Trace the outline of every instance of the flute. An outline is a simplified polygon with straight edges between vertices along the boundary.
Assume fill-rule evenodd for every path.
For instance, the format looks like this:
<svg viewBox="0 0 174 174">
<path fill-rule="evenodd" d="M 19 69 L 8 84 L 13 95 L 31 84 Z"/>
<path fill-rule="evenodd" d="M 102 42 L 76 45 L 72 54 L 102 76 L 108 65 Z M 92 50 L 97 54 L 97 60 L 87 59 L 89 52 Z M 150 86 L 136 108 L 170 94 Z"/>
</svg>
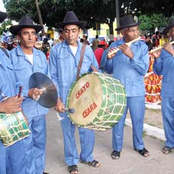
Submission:
<svg viewBox="0 0 174 174">
<path fill-rule="evenodd" d="M 163 48 L 163 46 L 158 46 L 160 47 L 155 48 L 148 52 L 151 53 L 152 53 Z M 169 44 L 174 44 L 174 41 L 170 41 L 172 42 L 169 42 Z"/>
<path fill-rule="evenodd" d="M 109 57 L 111 54 L 117 53 L 120 50 L 119 47 L 115 47 L 115 49 L 111 48 L 111 50 L 109 50 L 107 54 Z M 141 39 L 141 37 L 139 37 L 127 43 L 124 43 L 130 47 L 132 43 L 136 42 L 137 41 Z M 113 50 L 112 50 L 113 49 Z"/>
</svg>

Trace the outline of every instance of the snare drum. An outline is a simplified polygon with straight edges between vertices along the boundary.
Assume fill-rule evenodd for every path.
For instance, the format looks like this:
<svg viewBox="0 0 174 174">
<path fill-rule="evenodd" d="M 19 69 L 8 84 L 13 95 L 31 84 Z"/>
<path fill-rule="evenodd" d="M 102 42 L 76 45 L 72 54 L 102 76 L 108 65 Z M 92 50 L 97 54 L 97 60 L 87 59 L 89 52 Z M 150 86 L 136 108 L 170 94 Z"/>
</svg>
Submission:
<svg viewBox="0 0 174 174">
<path fill-rule="evenodd" d="M 67 106 L 68 108 L 72 108 L 75 110 L 75 114 L 68 113 L 72 122 L 77 125 L 83 127 L 96 130 L 105 130 L 113 127 L 119 120 L 123 114 L 126 106 L 126 95 L 124 87 L 119 81 L 111 77 L 95 72 L 96 73 L 87 74 L 83 76 L 77 81 L 73 84 L 70 90 L 68 95 Z"/>
<path fill-rule="evenodd" d="M 0 138 L 4 146 L 9 146 L 26 137 L 29 136 L 30 132 L 28 125 L 24 116 L 22 112 L 18 112 L 10 114 L 0 113 Z"/>
</svg>

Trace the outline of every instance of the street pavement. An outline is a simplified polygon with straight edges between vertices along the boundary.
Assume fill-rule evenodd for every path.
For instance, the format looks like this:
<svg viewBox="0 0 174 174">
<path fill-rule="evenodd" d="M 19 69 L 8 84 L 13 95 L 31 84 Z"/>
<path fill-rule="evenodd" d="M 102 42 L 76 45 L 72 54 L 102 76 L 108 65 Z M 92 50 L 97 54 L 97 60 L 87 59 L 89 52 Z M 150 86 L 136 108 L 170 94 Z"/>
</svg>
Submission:
<svg viewBox="0 0 174 174">
<path fill-rule="evenodd" d="M 146 135 L 144 135 L 144 140 L 145 146 L 150 152 L 150 157 L 143 157 L 133 150 L 132 141 L 132 131 L 130 126 L 125 126 L 124 139 L 124 144 L 120 159 L 118 160 L 112 160 L 110 156 L 112 149 L 112 131 L 108 130 L 104 132 L 96 132 L 95 137 L 96 135 L 96 141 L 94 151 L 94 159 L 98 160 L 102 165 L 98 168 L 93 168 L 85 164 L 78 163 L 79 170 L 79 174 L 174 174 L 174 152 L 167 155 L 165 155 L 160 151 L 164 145 L 163 141 L 157 138 Z M 63 139 L 61 131 L 60 122 L 57 117 L 55 112 L 52 108 L 47 116 L 47 148 L 46 167 L 45 171 L 51 174 L 68 174 L 67 166 L 64 161 Z M 76 140 L 78 149 L 80 154 L 80 148 L 78 132 L 76 130 Z"/>
</svg>

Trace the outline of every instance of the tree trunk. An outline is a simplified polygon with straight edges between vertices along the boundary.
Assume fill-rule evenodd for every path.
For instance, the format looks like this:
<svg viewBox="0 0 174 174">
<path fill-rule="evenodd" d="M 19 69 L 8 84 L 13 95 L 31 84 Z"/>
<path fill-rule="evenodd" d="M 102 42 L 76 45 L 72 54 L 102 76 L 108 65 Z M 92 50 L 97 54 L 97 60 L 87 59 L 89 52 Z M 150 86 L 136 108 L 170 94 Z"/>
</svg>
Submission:
<svg viewBox="0 0 174 174">
<path fill-rule="evenodd" d="M 109 26 L 110 34 L 109 38 L 110 36 L 110 40 L 114 40 L 113 26 L 113 21 L 111 20 L 109 24 L 108 23 Z"/>
<path fill-rule="evenodd" d="M 36 6 L 39 19 L 39 22 L 42 27 L 43 25 L 42 34 L 42 35 L 46 35 L 45 34 L 43 23 L 42 16 L 39 5 L 38 0 L 35 0 L 35 2 Z"/>
</svg>

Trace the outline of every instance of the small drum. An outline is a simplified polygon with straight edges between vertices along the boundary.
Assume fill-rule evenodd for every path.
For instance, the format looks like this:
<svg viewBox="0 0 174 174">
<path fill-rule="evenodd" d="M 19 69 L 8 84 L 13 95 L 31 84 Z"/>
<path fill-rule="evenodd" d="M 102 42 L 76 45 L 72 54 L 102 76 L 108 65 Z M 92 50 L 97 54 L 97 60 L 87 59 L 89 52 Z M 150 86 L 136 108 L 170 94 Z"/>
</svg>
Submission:
<svg viewBox="0 0 174 174">
<path fill-rule="evenodd" d="M 24 116 L 22 112 L 18 112 L 10 114 L 0 113 L 0 138 L 3 144 L 3 145 L 7 147 L 28 136 L 29 136 L 30 132 L 29 128 L 28 127 L 28 123 L 26 121 Z"/>
<path fill-rule="evenodd" d="M 77 125 L 83 127 L 96 130 L 105 130 L 113 127 L 119 120 L 123 114 L 126 104 L 126 97 L 125 90 L 122 84 L 117 80 L 108 76 L 96 72 L 89 74 L 83 75 L 80 79 L 73 84 L 69 92 L 68 97 L 67 107 L 75 110 L 75 114 L 68 113 L 72 122 Z"/>
</svg>

